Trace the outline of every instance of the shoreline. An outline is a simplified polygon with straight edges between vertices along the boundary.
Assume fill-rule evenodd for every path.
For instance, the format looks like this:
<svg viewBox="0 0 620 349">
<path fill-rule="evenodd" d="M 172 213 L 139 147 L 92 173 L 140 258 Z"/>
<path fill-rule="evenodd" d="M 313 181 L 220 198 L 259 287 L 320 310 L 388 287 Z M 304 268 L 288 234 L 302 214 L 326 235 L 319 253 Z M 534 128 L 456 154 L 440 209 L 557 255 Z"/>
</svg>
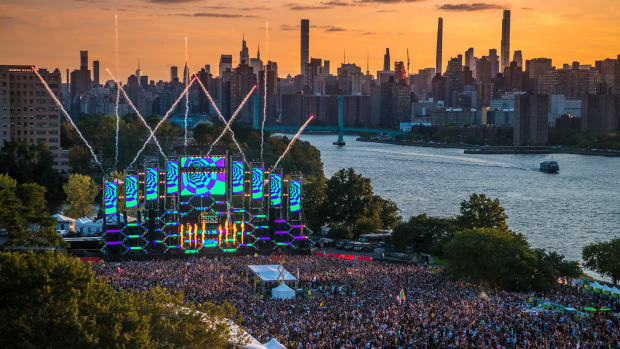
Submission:
<svg viewBox="0 0 620 349">
<path fill-rule="evenodd" d="M 486 146 L 463 144 L 457 144 L 449 143 L 445 144 L 408 141 L 387 140 L 371 139 L 358 137 L 356 141 L 372 143 L 380 143 L 407 146 L 411 146 L 437 148 L 442 148 L 463 149 L 465 154 L 491 155 L 510 154 L 525 154 L 534 155 L 557 154 L 570 154 L 596 156 L 615 157 L 620 157 L 620 151 L 587 150 L 585 149 L 560 149 L 549 146 Z"/>
</svg>

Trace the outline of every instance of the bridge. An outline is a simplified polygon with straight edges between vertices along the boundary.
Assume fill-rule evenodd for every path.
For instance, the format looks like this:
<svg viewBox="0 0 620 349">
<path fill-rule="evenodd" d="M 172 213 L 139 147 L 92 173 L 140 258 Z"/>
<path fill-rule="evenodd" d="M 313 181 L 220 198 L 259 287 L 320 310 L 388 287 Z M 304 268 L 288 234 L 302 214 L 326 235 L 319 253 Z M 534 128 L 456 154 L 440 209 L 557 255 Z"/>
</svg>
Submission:
<svg viewBox="0 0 620 349">
<path fill-rule="evenodd" d="M 340 95 L 338 99 L 339 105 L 339 121 L 338 126 L 314 126 L 310 125 L 304 129 L 308 131 L 333 132 L 338 133 L 338 140 L 333 144 L 340 145 L 344 145 L 344 141 L 343 136 L 344 132 L 355 133 L 364 133 L 387 134 L 393 136 L 406 134 L 400 130 L 386 129 L 363 128 L 349 127 L 344 127 L 343 112 L 343 99 Z M 263 129 L 274 132 L 289 132 L 294 133 L 299 130 L 299 125 L 274 125 L 270 126 L 267 126 Z M 259 112 L 258 107 L 259 103 L 258 98 L 258 94 L 255 94 L 254 99 L 254 106 L 255 104 L 253 125 L 255 129 L 259 128 Z"/>
</svg>

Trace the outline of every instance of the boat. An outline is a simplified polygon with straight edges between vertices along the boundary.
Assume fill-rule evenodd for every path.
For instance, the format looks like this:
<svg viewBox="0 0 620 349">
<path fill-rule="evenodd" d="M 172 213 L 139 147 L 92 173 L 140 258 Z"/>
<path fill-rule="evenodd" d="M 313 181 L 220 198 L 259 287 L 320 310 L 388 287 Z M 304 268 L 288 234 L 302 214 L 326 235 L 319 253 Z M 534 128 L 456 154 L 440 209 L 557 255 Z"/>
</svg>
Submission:
<svg viewBox="0 0 620 349">
<path fill-rule="evenodd" d="M 552 160 L 548 160 L 550 161 L 544 161 L 540 163 L 540 171 L 550 173 L 555 173 L 559 171 L 559 166 L 557 162 Z"/>
</svg>

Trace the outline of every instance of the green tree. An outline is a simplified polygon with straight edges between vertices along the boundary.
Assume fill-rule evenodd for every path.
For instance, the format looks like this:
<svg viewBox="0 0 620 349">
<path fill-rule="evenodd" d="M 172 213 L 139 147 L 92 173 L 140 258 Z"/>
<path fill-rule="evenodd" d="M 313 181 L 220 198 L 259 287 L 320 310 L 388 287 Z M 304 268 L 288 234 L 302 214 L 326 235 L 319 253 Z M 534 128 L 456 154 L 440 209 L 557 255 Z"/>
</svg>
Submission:
<svg viewBox="0 0 620 349">
<path fill-rule="evenodd" d="M 341 224 L 354 225 L 356 221 L 362 217 L 366 217 L 377 214 L 377 212 L 370 212 L 369 208 L 373 200 L 373 192 L 370 179 L 364 177 L 360 174 L 355 173 L 353 168 L 343 169 L 335 173 L 326 183 L 326 193 L 327 195 L 325 204 L 327 217 L 331 223 Z"/>
<path fill-rule="evenodd" d="M 456 222 L 454 218 L 443 218 L 429 217 L 425 214 L 411 217 L 407 222 L 403 222 L 397 225 L 394 229 L 392 238 L 394 245 L 400 248 L 403 252 L 407 246 L 412 246 L 415 252 L 424 252 L 436 255 L 441 255 L 443 246 L 446 243 L 454 236 L 456 228 Z"/>
<path fill-rule="evenodd" d="M 381 222 L 381 226 L 386 229 L 391 229 L 393 228 L 402 221 L 402 217 L 399 214 L 400 210 L 397 205 L 394 201 L 388 199 L 384 199 L 376 195 L 374 199 L 379 200 L 380 206 L 380 211 L 379 218 Z"/>
<path fill-rule="evenodd" d="M 91 215 L 93 210 L 93 203 L 98 191 L 97 187 L 91 177 L 78 174 L 71 174 L 67 183 L 63 184 L 63 188 L 67 197 L 67 202 L 69 206 L 65 212 L 68 216 L 77 218 Z"/>
<path fill-rule="evenodd" d="M 554 251 L 548 252 L 543 249 L 534 249 L 533 251 L 537 258 L 537 265 L 534 272 L 533 289 L 544 289 L 552 287 L 556 285 L 559 278 L 567 279 L 579 277 L 581 275 L 582 271 L 577 261 L 567 261 L 564 256 Z"/>
<path fill-rule="evenodd" d="M 532 279 L 537 263 L 536 255 L 530 248 L 526 240 L 522 235 L 500 229 L 480 228 L 457 232 L 453 238 L 444 246 L 444 256 L 447 261 L 447 271 L 453 277 L 467 280 L 492 288 L 497 287 L 508 290 L 529 290 L 532 286 Z"/>
<path fill-rule="evenodd" d="M 102 280 L 96 280 L 89 265 L 85 265 L 76 258 L 60 253 L 0 253 L 0 291 L 5 301 L 0 302 L 0 310 L 6 314 L 11 314 L 0 327 L 0 347 L 14 347 L 17 343 L 23 347 L 68 348 L 114 347 L 123 348 L 151 348 L 170 347 L 205 348 L 225 348 L 230 337 L 226 324 L 217 319 L 232 318 L 236 312 L 230 305 L 216 306 L 212 304 L 197 306 L 183 302 L 182 294 L 172 295 L 157 287 L 145 292 L 116 291 Z M 205 315 L 214 322 L 214 326 L 207 326 L 202 320 Z"/>
<path fill-rule="evenodd" d="M 325 224 L 325 209 L 324 207 L 327 195 L 326 192 L 326 182 L 324 177 L 320 176 L 311 178 L 305 181 L 302 186 L 302 205 L 307 226 L 316 233 L 320 233 Z"/>
<path fill-rule="evenodd" d="M 614 285 L 617 285 L 620 278 L 620 238 L 616 238 L 605 242 L 593 242 L 583 248 L 582 253 L 582 258 L 584 261 L 584 266 L 604 276 L 611 278 Z"/>
<path fill-rule="evenodd" d="M 44 197 L 45 193 L 45 188 L 39 185 L 33 183 L 19 184 L 9 176 L 5 174 L 0 174 L 0 229 L 4 229 L 7 233 L 8 240 L 5 247 L 22 246 L 37 246 L 44 247 L 49 246 L 62 247 L 67 246 L 62 238 L 53 228 L 55 219 L 48 214 Z"/>
<path fill-rule="evenodd" d="M 85 146 L 79 145 L 75 145 L 69 149 L 69 166 L 72 172 L 82 174 L 88 174 L 91 169 L 92 156 L 89 151 Z"/>
<path fill-rule="evenodd" d="M 463 229 L 483 228 L 490 228 L 504 230 L 509 230 L 506 221 L 507 217 L 503 208 L 498 199 L 493 199 L 489 198 L 484 194 L 477 194 L 473 193 L 470 197 L 468 201 L 462 201 L 460 211 L 461 215 L 458 217 L 460 224 Z"/>
</svg>

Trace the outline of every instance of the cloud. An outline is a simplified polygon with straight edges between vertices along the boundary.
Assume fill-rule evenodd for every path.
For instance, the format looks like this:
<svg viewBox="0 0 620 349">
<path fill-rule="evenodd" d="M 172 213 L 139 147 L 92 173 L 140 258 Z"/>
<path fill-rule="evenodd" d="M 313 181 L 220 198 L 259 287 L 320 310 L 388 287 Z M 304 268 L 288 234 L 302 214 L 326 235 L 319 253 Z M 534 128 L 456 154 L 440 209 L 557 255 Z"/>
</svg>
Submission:
<svg viewBox="0 0 620 349">
<path fill-rule="evenodd" d="M 256 18 L 256 16 L 252 15 L 246 15 L 231 13 L 220 13 L 200 12 L 196 12 L 198 13 L 181 14 L 177 14 L 174 16 L 195 17 L 200 17 L 221 18 Z"/>
<path fill-rule="evenodd" d="M 345 28 L 337 26 L 323 25 L 312 25 L 309 27 L 316 29 L 321 29 L 325 32 L 339 32 L 350 31 Z M 280 26 L 280 30 L 287 31 L 292 31 L 299 30 L 300 26 L 301 25 L 291 25 L 283 24 Z"/>
<path fill-rule="evenodd" d="M 489 3 L 469 3 L 471 4 L 464 3 L 459 4 L 443 4 L 437 8 L 441 10 L 452 11 L 460 11 L 467 12 L 480 11 L 496 9 L 504 9 L 504 7 L 500 5 Z"/>
<path fill-rule="evenodd" d="M 289 10 L 297 11 L 318 10 L 330 9 L 334 7 L 330 5 L 302 5 L 294 3 L 290 3 L 286 6 L 288 6 Z"/>
<path fill-rule="evenodd" d="M 146 1 L 157 4 L 176 4 L 193 2 L 202 1 L 200 0 L 146 0 Z"/>
<path fill-rule="evenodd" d="M 336 7 L 337 6 L 355 6 L 355 4 L 349 2 L 337 0 L 332 0 L 328 1 L 323 1 L 322 0 L 321 5 Z"/>
<path fill-rule="evenodd" d="M 358 0 L 359 3 L 371 3 L 388 4 L 407 3 L 422 2 L 426 0 Z"/>
<path fill-rule="evenodd" d="M 528 7 L 522 7 L 521 10 L 526 11 L 534 11 L 534 8 Z"/>
</svg>

